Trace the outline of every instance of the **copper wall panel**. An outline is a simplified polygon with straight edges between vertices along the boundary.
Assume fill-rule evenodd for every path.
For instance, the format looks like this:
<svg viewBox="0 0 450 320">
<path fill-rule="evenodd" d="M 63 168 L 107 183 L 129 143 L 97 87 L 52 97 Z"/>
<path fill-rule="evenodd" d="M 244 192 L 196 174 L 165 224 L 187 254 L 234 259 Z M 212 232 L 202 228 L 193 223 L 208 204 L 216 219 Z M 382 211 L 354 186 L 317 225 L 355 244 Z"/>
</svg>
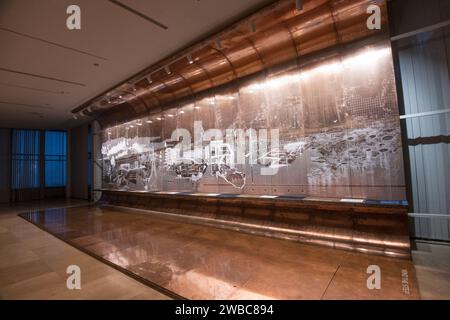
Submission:
<svg viewBox="0 0 450 320">
<path fill-rule="evenodd" d="M 105 174 L 104 187 L 114 189 L 165 191 L 181 191 L 262 195 L 282 195 L 399 200 L 405 199 L 399 119 L 391 52 L 388 40 L 345 50 L 341 48 L 300 64 L 291 63 L 233 86 L 213 91 L 207 95 L 144 118 L 107 129 L 104 135 L 103 151 Z M 187 132 L 189 141 L 171 137 L 175 129 Z M 243 162 L 239 161 L 239 144 L 245 145 Z M 182 152 L 175 146 L 182 141 L 189 142 Z M 197 145 L 195 138 L 204 137 Z"/>
</svg>

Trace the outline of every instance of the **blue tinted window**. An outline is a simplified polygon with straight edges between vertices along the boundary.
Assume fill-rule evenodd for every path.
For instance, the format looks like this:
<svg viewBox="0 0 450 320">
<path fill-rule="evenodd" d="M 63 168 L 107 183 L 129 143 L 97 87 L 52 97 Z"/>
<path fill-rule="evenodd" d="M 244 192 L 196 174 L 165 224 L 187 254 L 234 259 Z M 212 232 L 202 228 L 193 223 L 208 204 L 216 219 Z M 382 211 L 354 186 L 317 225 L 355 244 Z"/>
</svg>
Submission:
<svg viewBox="0 0 450 320">
<path fill-rule="evenodd" d="M 66 132 L 62 131 L 45 131 L 45 153 L 44 157 L 45 163 L 45 187 L 62 187 L 66 185 Z"/>
<path fill-rule="evenodd" d="M 20 189 L 39 188 L 40 184 L 40 162 L 39 158 L 40 150 L 40 132 L 36 130 L 20 130 L 14 129 L 12 132 L 12 157 L 11 184 L 13 189 Z"/>
</svg>

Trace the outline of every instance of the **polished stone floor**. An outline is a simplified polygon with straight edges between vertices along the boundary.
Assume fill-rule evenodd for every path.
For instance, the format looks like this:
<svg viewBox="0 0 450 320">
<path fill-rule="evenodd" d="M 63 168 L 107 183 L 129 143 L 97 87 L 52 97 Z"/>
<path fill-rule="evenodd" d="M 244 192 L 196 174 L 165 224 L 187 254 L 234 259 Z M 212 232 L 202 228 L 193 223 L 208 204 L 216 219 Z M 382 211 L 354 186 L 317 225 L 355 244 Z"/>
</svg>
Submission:
<svg viewBox="0 0 450 320">
<path fill-rule="evenodd" d="M 90 299 L 168 299 L 168 297 L 134 279 L 69 245 L 21 218 L 17 214 L 26 210 L 34 209 L 38 210 L 50 207 L 73 206 L 86 205 L 86 201 L 49 200 L 40 202 L 29 202 L 14 206 L 7 205 L 0 205 L 0 299 Z M 66 285 L 67 277 L 66 270 L 68 265 L 78 265 L 81 269 L 81 290 L 69 290 Z"/>
<path fill-rule="evenodd" d="M 150 213 L 141 213 L 108 207 L 85 206 L 69 208 L 36 210 L 22 215 L 26 219 L 71 244 L 138 277 L 143 281 L 189 299 L 416 299 L 420 298 L 414 264 L 409 260 L 402 260 L 337 250 L 252 235 L 210 227 L 172 221 Z M 372 265 L 379 266 L 381 271 L 381 290 L 368 290 L 367 285 L 367 268 Z"/>
<path fill-rule="evenodd" d="M 416 271 L 420 293 L 422 299 L 441 299 L 450 300 L 450 244 L 436 242 L 420 241 L 415 241 L 412 252 L 412 256 Z"/>
</svg>

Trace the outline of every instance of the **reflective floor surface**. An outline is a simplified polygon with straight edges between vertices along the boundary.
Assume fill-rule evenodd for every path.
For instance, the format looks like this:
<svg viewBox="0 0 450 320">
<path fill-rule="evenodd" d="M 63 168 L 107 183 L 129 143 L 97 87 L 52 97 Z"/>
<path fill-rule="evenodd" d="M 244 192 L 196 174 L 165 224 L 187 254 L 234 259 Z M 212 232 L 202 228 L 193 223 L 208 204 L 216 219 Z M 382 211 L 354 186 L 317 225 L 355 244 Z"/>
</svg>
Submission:
<svg viewBox="0 0 450 320">
<path fill-rule="evenodd" d="M 122 300 L 137 299 L 141 300 L 168 299 L 168 297 L 155 290 L 75 248 L 16 215 L 26 210 L 34 210 L 52 207 L 85 206 L 88 201 L 56 199 L 36 202 L 28 202 L 16 205 L 0 204 L 0 300 L 17 300 L 27 299 L 42 300 L 65 299 L 75 300 L 82 299 L 92 300 L 105 299 Z M 77 265 L 82 269 L 80 290 L 68 290 L 66 283 L 68 276 L 66 270 L 69 265 Z"/>
<path fill-rule="evenodd" d="M 268 238 L 205 226 L 183 223 L 165 219 L 157 215 L 109 207 L 85 206 L 79 207 L 37 210 L 26 213 L 21 216 L 57 237 L 155 288 L 174 297 L 182 297 L 190 299 L 419 299 L 415 270 L 412 261 L 396 259 L 337 250 L 302 244 L 290 241 Z M 378 266 L 380 270 L 380 289 L 369 289 L 367 283 L 370 276 L 368 266 Z"/>
</svg>

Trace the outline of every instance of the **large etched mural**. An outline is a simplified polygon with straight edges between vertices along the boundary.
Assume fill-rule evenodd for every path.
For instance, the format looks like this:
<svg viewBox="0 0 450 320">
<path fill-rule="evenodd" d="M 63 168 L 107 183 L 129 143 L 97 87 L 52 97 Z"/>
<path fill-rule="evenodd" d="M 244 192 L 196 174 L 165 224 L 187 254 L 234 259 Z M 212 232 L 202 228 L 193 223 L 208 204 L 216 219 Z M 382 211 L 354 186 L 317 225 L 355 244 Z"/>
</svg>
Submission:
<svg viewBox="0 0 450 320">
<path fill-rule="evenodd" d="M 150 116 L 104 130 L 102 147 L 103 183 L 105 188 L 150 191 L 208 193 L 212 195 L 233 193 L 272 196 L 279 195 L 400 200 L 405 198 L 399 118 L 390 44 L 363 47 L 350 53 L 335 53 L 330 57 L 302 66 L 294 64 L 225 89 L 219 89 L 213 94 Z"/>
</svg>

